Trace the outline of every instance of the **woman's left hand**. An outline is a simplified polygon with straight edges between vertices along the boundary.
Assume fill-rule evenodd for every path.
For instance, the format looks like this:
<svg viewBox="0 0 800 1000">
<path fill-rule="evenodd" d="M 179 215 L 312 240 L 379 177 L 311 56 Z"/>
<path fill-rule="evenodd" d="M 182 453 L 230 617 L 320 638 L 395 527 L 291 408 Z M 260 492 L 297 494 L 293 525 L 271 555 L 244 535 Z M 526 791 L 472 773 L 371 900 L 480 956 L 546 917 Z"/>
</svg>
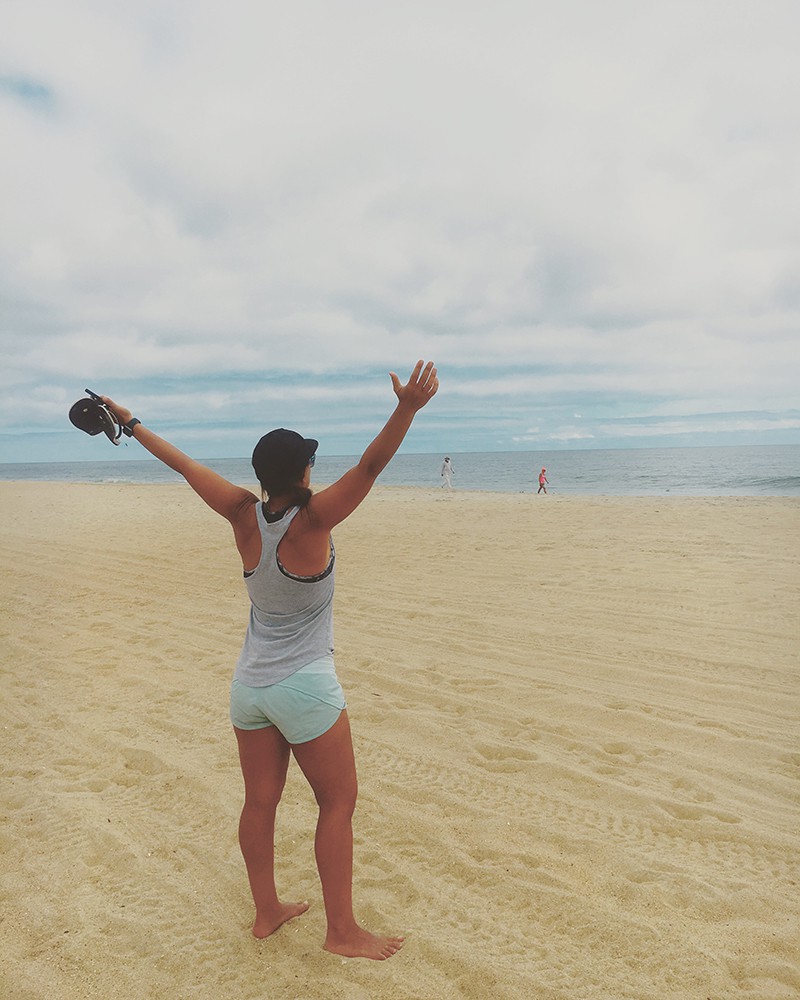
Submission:
<svg viewBox="0 0 800 1000">
<path fill-rule="evenodd" d="M 396 373 L 390 372 L 393 388 L 400 402 L 410 406 L 415 412 L 425 406 L 437 391 L 439 386 L 436 369 L 432 361 L 425 364 L 421 359 L 416 365 L 407 383 L 403 386 Z"/>
</svg>

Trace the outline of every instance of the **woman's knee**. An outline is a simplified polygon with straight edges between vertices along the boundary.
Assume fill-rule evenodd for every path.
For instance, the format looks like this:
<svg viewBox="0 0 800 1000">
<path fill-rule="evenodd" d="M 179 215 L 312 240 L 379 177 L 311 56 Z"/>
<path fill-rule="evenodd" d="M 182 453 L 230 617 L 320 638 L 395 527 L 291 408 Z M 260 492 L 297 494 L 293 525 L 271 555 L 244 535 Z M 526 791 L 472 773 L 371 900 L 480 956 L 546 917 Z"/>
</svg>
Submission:
<svg viewBox="0 0 800 1000">
<path fill-rule="evenodd" d="M 357 782 L 354 775 L 352 780 L 346 781 L 338 781 L 329 785 L 324 784 L 314 788 L 315 797 L 320 810 L 352 817 L 356 806 L 358 790 Z"/>
<path fill-rule="evenodd" d="M 245 809 L 250 809 L 258 811 L 274 811 L 280 802 L 285 784 L 285 780 L 278 783 L 264 782 L 250 785 L 245 791 Z"/>
</svg>

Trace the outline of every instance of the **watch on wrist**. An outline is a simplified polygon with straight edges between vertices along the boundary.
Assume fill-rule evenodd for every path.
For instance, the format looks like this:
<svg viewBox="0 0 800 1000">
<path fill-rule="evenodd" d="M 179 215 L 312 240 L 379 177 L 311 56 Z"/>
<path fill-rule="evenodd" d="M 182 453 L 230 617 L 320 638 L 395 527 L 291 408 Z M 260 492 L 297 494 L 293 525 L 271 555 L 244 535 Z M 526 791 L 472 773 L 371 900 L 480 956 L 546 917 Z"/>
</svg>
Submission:
<svg viewBox="0 0 800 1000">
<path fill-rule="evenodd" d="M 129 437 L 134 437 L 134 427 L 142 422 L 137 417 L 132 417 L 122 428 L 125 435 Z"/>
</svg>

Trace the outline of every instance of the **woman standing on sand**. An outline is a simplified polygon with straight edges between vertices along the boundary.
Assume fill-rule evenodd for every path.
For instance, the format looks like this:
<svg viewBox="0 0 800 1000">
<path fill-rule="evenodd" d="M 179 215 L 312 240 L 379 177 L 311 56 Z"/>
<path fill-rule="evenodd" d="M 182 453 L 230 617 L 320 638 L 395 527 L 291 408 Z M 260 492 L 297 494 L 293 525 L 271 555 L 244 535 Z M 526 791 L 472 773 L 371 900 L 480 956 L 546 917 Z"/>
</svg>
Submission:
<svg viewBox="0 0 800 1000">
<path fill-rule="evenodd" d="M 358 507 L 401 444 L 415 416 L 439 389 L 436 368 L 419 360 L 405 386 L 390 372 L 397 405 L 389 420 L 356 465 L 331 486 L 314 495 L 308 487 L 318 442 L 281 428 L 262 436 L 253 453 L 253 467 L 262 489 L 261 499 L 192 459 L 147 428 L 125 408 L 102 396 L 121 423 L 148 451 L 182 476 L 206 503 L 231 523 L 251 602 L 250 621 L 231 687 L 231 712 L 245 787 L 245 801 L 239 825 L 239 840 L 257 910 L 252 934 L 261 939 L 309 908 L 307 903 L 282 903 L 274 884 L 274 831 L 276 810 L 284 787 L 291 751 L 310 785 L 320 806 L 314 846 L 327 918 L 326 950 L 348 957 L 389 958 L 401 948 L 404 938 L 375 935 L 356 924 L 352 902 L 353 838 L 351 822 L 357 795 L 356 771 L 348 717 L 333 661 L 332 605 L 335 555 L 330 531 Z"/>
</svg>

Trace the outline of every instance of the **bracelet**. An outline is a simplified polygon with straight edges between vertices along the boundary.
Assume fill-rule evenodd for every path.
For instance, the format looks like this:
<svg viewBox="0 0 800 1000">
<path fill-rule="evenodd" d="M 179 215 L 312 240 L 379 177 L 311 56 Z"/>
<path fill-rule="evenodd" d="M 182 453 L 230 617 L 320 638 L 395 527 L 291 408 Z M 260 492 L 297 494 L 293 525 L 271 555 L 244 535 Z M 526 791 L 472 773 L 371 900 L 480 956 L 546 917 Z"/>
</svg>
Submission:
<svg viewBox="0 0 800 1000">
<path fill-rule="evenodd" d="M 130 421 L 125 424 L 122 429 L 125 435 L 129 437 L 134 437 L 134 427 L 142 422 L 137 417 L 133 417 Z"/>
</svg>

